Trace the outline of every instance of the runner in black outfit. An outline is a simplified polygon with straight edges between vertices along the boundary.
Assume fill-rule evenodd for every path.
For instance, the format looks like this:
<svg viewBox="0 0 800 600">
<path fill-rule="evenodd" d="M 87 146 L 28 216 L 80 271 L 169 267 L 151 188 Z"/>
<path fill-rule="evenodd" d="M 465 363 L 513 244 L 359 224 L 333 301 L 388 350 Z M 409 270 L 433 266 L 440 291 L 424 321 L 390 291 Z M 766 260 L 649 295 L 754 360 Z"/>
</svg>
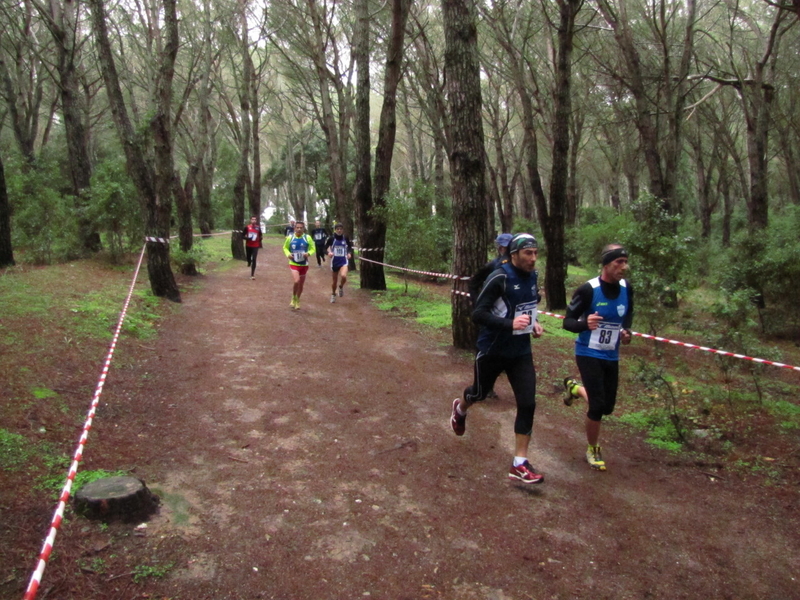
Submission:
<svg viewBox="0 0 800 600">
<path fill-rule="evenodd" d="M 507 233 L 501 233 L 495 240 L 498 255 L 482 267 L 474 274 L 470 278 L 468 285 L 470 297 L 474 305 L 487 278 L 490 274 L 503 264 L 509 261 L 510 256 L 508 252 L 508 247 L 514 235 Z M 487 392 L 487 398 L 497 398 L 497 395 L 493 388 Z"/>
<path fill-rule="evenodd" d="M 470 297 L 473 303 L 475 303 L 484 283 L 489 275 L 503 263 L 509 261 L 508 246 L 514 235 L 507 233 L 502 233 L 495 239 L 495 244 L 497 248 L 497 257 L 487 263 L 476 272 L 470 279 L 468 284 Z"/>
<path fill-rule="evenodd" d="M 514 236 L 509 246 L 511 261 L 501 266 L 490 275 L 478 297 L 472 320 L 481 326 L 477 345 L 478 351 L 475 359 L 473 384 L 464 391 L 463 398 L 456 398 L 453 402 L 450 423 L 456 435 L 464 435 L 467 410 L 472 404 L 484 399 L 500 373 L 505 372 L 514 392 L 517 405 L 517 412 L 514 426 L 515 440 L 515 457 L 507 477 L 527 483 L 543 483 L 544 476 L 535 472 L 527 457 L 531 437 L 535 408 L 536 375 L 531 353 L 530 336 L 540 337 L 543 330 L 536 317 L 538 296 L 537 275 L 535 267 L 539 247 L 533 235 L 523 233 Z"/>
<path fill-rule="evenodd" d="M 322 227 L 320 220 L 315 220 L 315 227 L 311 232 L 311 236 L 315 243 L 316 257 L 318 268 L 321 268 L 323 261 L 324 263 L 326 258 L 325 247 L 325 243 L 328 235 L 324 227 Z"/>
<path fill-rule="evenodd" d="M 586 397 L 588 401 L 588 410 L 585 426 L 588 445 L 586 456 L 587 461 L 592 468 L 605 472 L 606 468 L 598 442 L 602 417 L 612 414 L 615 407 L 618 383 L 619 345 L 630 343 L 632 322 L 634 313 L 633 289 L 623 277 L 628 269 L 628 254 L 620 244 L 609 244 L 603 249 L 601 257 L 602 267 L 600 276 L 590 280 L 579 287 L 574 294 L 563 322 L 563 329 L 579 334 L 575 344 L 576 362 L 581 375 L 584 389 L 572 382 L 570 386 L 575 392 L 570 394 Z"/>
</svg>

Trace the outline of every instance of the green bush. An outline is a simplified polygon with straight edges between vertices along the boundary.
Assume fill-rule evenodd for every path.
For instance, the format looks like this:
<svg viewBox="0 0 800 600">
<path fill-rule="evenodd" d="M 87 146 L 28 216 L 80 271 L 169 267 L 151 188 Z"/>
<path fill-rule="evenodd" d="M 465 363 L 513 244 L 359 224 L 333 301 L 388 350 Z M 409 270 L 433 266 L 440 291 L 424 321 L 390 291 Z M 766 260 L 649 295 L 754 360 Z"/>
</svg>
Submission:
<svg viewBox="0 0 800 600">
<path fill-rule="evenodd" d="M 38 264 L 45 264 L 77 258 L 82 252 L 78 232 L 76 203 L 74 196 L 62 194 L 63 179 L 56 162 L 41 158 L 35 168 L 24 169 L 20 159 L 11 156 L 6 167 L 6 183 L 12 214 L 12 243 L 23 261 Z"/>
<path fill-rule="evenodd" d="M 716 281 L 729 295 L 737 292 L 746 294 L 750 302 L 760 309 L 758 316 L 763 333 L 783 337 L 794 338 L 800 330 L 800 316 L 795 309 L 794 295 L 790 291 L 800 286 L 800 241 L 797 232 L 800 227 L 800 206 L 788 206 L 773 212 L 769 226 L 763 231 L 754 233 L 742 231 L 734 237 L 731 248 L 721 256 L 716 269 Z"/>
<path fill-rule="evenodd" d="M 439 215 L 432 214 L 431 209 L 434 191 L 432 186 L 428 186 L 418 183 L 409 191 L 396 191 L 387 198 L 386 207 L 378 211 L 387 222 L 386 262 L 401 267 L 436 272 L 449 272 L 452 247 L 452 224 Z"/>
<path fill-rule="evenodd" d="M 695 271 L 693 250 L 695 245 L 693 238 L 681 234 L 679 217 L 668 214 L 662 207 L 660 200 L 649 196 L 643 196 L 631 205 L 631 220 L 621 231 L 619 240 L 630 253 L 631 271 L 630 278 L 634 284 L 637 318 L 644 321 L 650 333 L 656 333 L 674 320 L 674 312 L 677 308 L 680 294 L 685 292 Z"/>
<path fill-rule="evenodd" d="M 610 243 L 619 242 L 622 231 L 628 229 L 632 224 L 632 215 L 627 212 L 621 214 L 610 208 L 600 207 L 591 207 L 582 210 L 579 217 L 581 225 L 573 230 L 567 230 L 568 255 L 574 255 L 577 264 L 591 270 L 600 263 L 599 258 L 603 247 Z"/>
<path fill-rule="evenodd" d="M 100 231 L 105 234 L 105 240 L 112 262 L 119 262 L 123 254 L 137 250 L 143 245 L 144 217 L 135 187 L 127 174 L 124 158 L 118 157 L 108 159 L 98 164 L 93 173 L 90 195 L 90 216 Z"/>
</svg>

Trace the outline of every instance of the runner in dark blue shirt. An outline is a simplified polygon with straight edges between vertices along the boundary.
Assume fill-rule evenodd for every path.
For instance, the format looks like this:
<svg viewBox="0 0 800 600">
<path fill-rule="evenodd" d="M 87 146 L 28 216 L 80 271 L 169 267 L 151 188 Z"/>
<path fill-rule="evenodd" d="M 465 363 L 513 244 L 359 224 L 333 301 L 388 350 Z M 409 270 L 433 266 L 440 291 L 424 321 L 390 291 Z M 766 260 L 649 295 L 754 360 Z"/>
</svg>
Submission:
<svg viewBox="0 0 800 600">
<path fill-rule="evenodd" d="M 344 285 L 346 284 L 349 265 L 349 261 L 352 259 L 353 245 L 347 236 L 344 235 L 344 228 L 341 223 L 337 223 L 334 228 L 334 234 L 328 238 L 325 244 L 325 249 L 328 255 L 331 259 L 332 279 L 331 295 L 330 302 L 333 303 L 336 301 L 337 287 L 339 297 L 344 296 Z"/>
<path fill-rule="evenodd" d="M 467 411 L 474 403 L 483 400 L 501 373 L 505 371 L 515 395 L 517 410 L 514 426 L 515 440 L 515 456 L 507 477 L 526 483 L 543 483 L 544 476 L 535 472 L 527 457 L 531 436 L 535 409 L 536 377 L 530 342 L 531 336 L 540 337 L 543 330 L 537 319 L 538 288 L 535 267 L 538 251 L 538 244 L 532 235 L 524 233 L 515 236 L 509 244 L 510 262 L 503 264 L 488 277 L 478 297 L 473 314 L 473 321 L 481 327 L 477 345 L 478 350 L 474 364 L 474 379 L 472 385 L 465 389 L 463 396 L 453 401 L 450 423 L 456 435 L 464 435 Z"/>
<path fill-rule="evenodd" d="M 328 235 L 324 227 L 322 227 L 320 220 L 315 220 L 315 227 L 311 232 L 311 236 L 315 243 L 316 257 L 318 268 L 321 268 L 323 262 L 325 262 L 326 256 L 324 249 Z"/>
</svg>

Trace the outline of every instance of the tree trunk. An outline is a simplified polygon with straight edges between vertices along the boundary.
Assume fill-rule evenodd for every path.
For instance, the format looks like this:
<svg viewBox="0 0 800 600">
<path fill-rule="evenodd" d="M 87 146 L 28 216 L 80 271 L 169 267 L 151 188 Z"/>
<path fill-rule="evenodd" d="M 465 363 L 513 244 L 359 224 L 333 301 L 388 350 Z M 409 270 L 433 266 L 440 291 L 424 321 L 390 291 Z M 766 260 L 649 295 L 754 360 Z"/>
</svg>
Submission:
<svg viewBox="0 0 800 600">
<path fill-rule="evenodd" d="M 337 126 L 334 114 L 334 108 L 329 88 L 329 74 L 326 67 L 325 40 L 325 26 L 320 15 L 320 9 L 316 0 L 307 0 L 314 34 L 310 42 L 315 48 L 314 60 L 320 93 L 320 125 L 325 137 L 328 152 L 327 157 L 333 198 L 334 212 L 337 219 L 344 223 L 346 230 L 352 232 L 352 216 L 350 212 L 350 203 L 347 199 L 343 150 L 345 140 L 340 137 L 340 130 Z M 344 115 L 348 108 L 344 106 L 339 106 L 340 114 Z M 345 120 L 343 115 L 340 120 Z"/>
<path fill-rule="evenodd" d="M 570 152 L 570 124 L 572 108 L 571 98 L 572 58 L 575 17 L 583 0 L 558 0 L 560 16 L 558 30 L 558 47 L 556 59 L 552 161 L 549 208 L 547 212 L 540 209 L 540 220 L 546 244 L 547 258 L 545 277 L 545 286 L 548 309 L 553 310 L 566 308 L 567 303 L 565 283 L 567 272 L 567 264 L 565 250 L 565 225 L 567 201 L 567 189 Z"/>
<path fill-rule="evenodd" d="M 378 139 L 376 148 L 373 196 L 368 211 L 363 206 L 359 227 L 359 237 L 363 247 L 384 248 L 386 237 L 386 223 L 383 211 L 386 205 L 385 199 L 390 187 L 391 166 L 396 137 L 397 121 L 397 91 L 402 72 L 404 36 L 409 9 L 409 0 L 392 0 L 392 20 L 387 52 L 383 91 L 383 103 L 380 116 Z M 385 290 L 386 286 L 383 268 L 372 263 L 365 263 L 362 268 L 361 277 L 361 286 L 366 289 Z M 384 251 L 380 249 L 377 260 L 383 260 Z M 373 212 L 374 208 L 380 209 L 377 215 Z"/>
<path fill-rule="evenodd" d="M 239 91 L 241 132 L 239 142 L 239 163 L 233 190 L 232 204 L 231 243 L 232 258 L 245 261 L 246 257 L 241 230 L 245 223 L 245 206 L 248 202 L 249 196 L 248 191 L 251 187 L 250 174 L 251 131 L 250 106 L 250 81 L 252 77 L 252 62 L 250 58 L 247 17 L 246 16 L 247 0 L 239 0 L 239 19 L 242 66 L 243 71 L 242 76 L 243 81 L 239 81 Z"/>
<path fill-rule="evenodd" d="M 203 7 L 204 65 L 198 90 L 199 110 L 199 127 L 200 149 L 195 160 L 196 171 L 193 178 L 197 201 L 197 219 L 201 233 L 208 236 L 214 228 L 214 222 L 211 204 L 211 192 L 213 185 L 213 174 L 215 166 L 216 145 L 213 136 L 211 124 L 211 108 L 210 104 L 211 84 L 210 80 L 213 63 L 212 56 L 212 21 L 210 13 L 210 0 L 204 0 Z"/>
<path fill-rule="evenodd" d="M 250 214 L 259 217 L 259 223 L 261 218 L 261 171 L 259 126 L 261 113 L 258 90 L 258 77 L 255 75 L 251 57 L 248 51 L 247 57 L 250 64 L 251 78 L 249 85 L 251 116 L 252 123 L 251 134 L 252 174 L 250 178 L 251 184 L 249 192 L 249 204 Z"/>
<path fill-rule="evenodd" d="M 87 193 L 91 184 L 92 165 L 89 154 L 89 133 L 85 122 L 86 108 L 86 98 L 80 87 L 77 74 L 76 60 L 78 53 L 75 36 L 77 30 L 77 2 L 73 0 L 63 0 L 62 5 L 52 1 L 49 6 L 50 14 L 49 24 L 56 43 L 61 105 L 64 122 L 64 133 L 67 146 L 67 160 L 71 176 L 72 190 L 76 205 L 79 236 L 84 250 L 93 254 L 101 249 L 101 238 L 94 223 L 86 214 L 88 203 Z"/>
<path fill-rule="evenodd" d="M 485 159 L 484 136 L 482 127 L 480 69 L 477 44 L 476 9 L 473 0 L 442 0 L 445 35 L 445 66 L 452 146 L 450 156 L 450 166 L 452 187 L 454 243 L 453 250 L 453 272 L 458 275 L 472 274 L 485 263 L 489 244 L 485 222 L 488 200 L 485 182 Z M 454 293 L 451 300 L 453 345 L 458 348 L 473 349 L 477 338 L 477 328 L 471 319 L 472 305 L 469 297 Z"/>
<path fill-rule="evenodd" d="M 180 247 L 183 252 L 189 252 L 193 246 L 192 201 L 194 173 L 191 169 L 187 176 L 185 186 L 181 186 L 179 174 L 176 172 L 173 179 L 173 194 L 176 200 L 176 204 L 178 219 L 179 237 Z M 180 266 L 180 270 L 182 274 L 192 276 L 198 275 L 197 269 L 194 260 L 190 259 L 185 259 Z"/>
<path fill-rule="evenodd" d="M 720 167 L 720 173 L 719 186 L 723 201 L 722 236 L 722 245 L 726 248 L 730 246 L 731 236 L 731 224 L 733 209 L 733 202 L 731 194 L 727 171 L 727 160 L 722 160 Z"/>
<path fill-rule="evenodd" d="M 152 124 L 156 160 L 165 160 L 167 164 L 158 166 L 158 181 L 152 165 L 147 162 L 145 150 L 129 118 L 112 51 L 107 27 L 108 21 L 103 0 L 89 0 L 99 61 L 113 117 L 125 154 L 128 171 L 139 193 L 146 217 L 146 235 L 158 239 L 168 239 L 171 207 L 171 185 L 172 171 L 171 140 L 169 136 L 169 105 L 172 75 L 178 40 L 175 0 L 165 0 L 165 22 L 169 39 L 162 60 L 162 67 L 156 93 L 157 112 Z M 148 271 L 152 292 L 157 296 L 180 302 L 180 295 L 170 265 L 168 244 L 158 241 L 147 241 Z"/>
<path fill-rule="evenodd" d="M 15 265 L 11 237 L 10 210 L 3 164 L 2 157 L 0 157 L 0 268 L 2 268 Z"/>
<path fill-rule="evenodd" d="M 745 106 L 745 116 L 747 128 L 747 150 L 750 175 L 750 184 L 747 205 L 749 230 L 753 233 L 766 228 L 768 224 L 768 208 L 769 204 L 768 189 L 768 161 L 767 157 L 770 114 L 774 91 L 771 85 L 746 85 L 741 89 L 742 101 Z"/>
<path fill-rule="evenodd" d="M 359 229 L 359 246 L 369 248 L 381 248 L 376 252 L 370 254 L 370 259 L 383 262 L 384 256 L 383 244 L 374 245 L 367 240 L 372 236 L 373 224 L 380 218 L 370 212 L 373 206 L 371 164 L 370 133 L 370 75 L 369 71 L 370 53 L 370 25 L 368 0 L 358 0 L 355 4 L 357 26 L 355 33 L 354 57 L 357 73 L 354 120 L 353 125 L 355 144 L 355 181 L 353 190 L 355 211 Z M 362 262 L 360 283 L 361 289 L 371 289 L 386 290 L 383 266 L 367 262 Z"/>
<path fill-rule="evenodd" d="M 577 169 L 579 154 L 580 142 L 582 135 L 584 120 L 584 116 L 582 113 L 574 112 L 570 117 L 572 139 L 570 144 L 567 187 L 566 190 L 566 225 L 573 227 L 577 224 L 577 215 L 580 204 L 579 189 L 577 181 Z M 616 187 L 617 201 L 617 207 L 619 202 L 618 171 L 617 173 Z"/>
</svg>

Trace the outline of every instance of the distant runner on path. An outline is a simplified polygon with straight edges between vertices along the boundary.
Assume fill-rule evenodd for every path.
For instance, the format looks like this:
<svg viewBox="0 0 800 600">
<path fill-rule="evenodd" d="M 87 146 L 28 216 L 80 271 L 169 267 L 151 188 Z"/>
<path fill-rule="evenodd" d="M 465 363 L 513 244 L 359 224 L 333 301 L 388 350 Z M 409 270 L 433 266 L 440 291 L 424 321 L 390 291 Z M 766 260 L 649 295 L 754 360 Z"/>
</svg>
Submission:
<svg viewBox="0 0 800 600">
<path fill-rule="evenodd" d="M 326 240 L 325 247 L 327 253 L 331 258 L 332 277 L 331 294 L 330 303 L 336 302 L 337 286 L 339 298 L 344 295 L 344 285 L 346 284 L 349 265 L 349 261 L 352 259 L 353 245 L 349 238 L 344 235 L 344 227 L 340 222 L 334 226 L 334 234 Z"/>
<path fill-rule="evenodd" d="M 302 220 L 295 223 L 294 234 L 286 238 L 283 248 L 285 254 L 289 260 L 289 265 L 293 279 L 293 293 L 290 307 L 294 310 L 300 310 L 300 298 L 302 294 L 308 269 L 308 257 L 315 252 L 315 246 L 312 238 L 305 233 L 305 224 Z"/>
<path fill-rule="evenodd" d="M 599 443 L 600 426 L 603 417 L 612 414 L 616 401 L 619 367 L 619 344 L 630 344 L 634 308 L 632 287 L 623 279 L 628 269 L 628 254 L 620 244 L 609 244 L 603 250 L 601 256 L 602 269 L 600 276 L 592 279 L 577 288 L 569 305 L 562 325 L 564 329 L 579 334 L 575 344 L 576 363 L 581 375 L 584 390 L 575 381 L 568 378 L 565 382 L 570 402 L 573 396 L 587 397 L 588 409 L 585 425 L 587 441 L 586 460 L 591 467 L 600 471 L 606 470 Z"/>
<path fill-rule="evenodd" d="M 318 218 L 315 222 L 315 227 L 311 232 L 311 236 L 314 240 L 316 257 L 318 267 L 321 268 L 323 262 L 325 262 L 325 244 L 328 236 L 324 226 L 323 228 L 320 221 Z"/>
<path fill-rule="evenodd" d="M 539 247 L 533 235 L 524 233 L 514 236 L 509 245 L 510 262 L 499 267 L 488 277 L 478 297 L 472 317 L 474 322 L 481 326 L 477 344 L 478 351 L 475 359 L 473 384 L 464 391 L 463 398 L 456 398 L 453 402 L 450 423 L 456 435 L 464 435 L 467 412 L 471 405 L 486 398 L 500 373 L 505 372 L 515 395 L 517 410 L 514 426 L 515 440 L 515 455 L 507 478 L 530 484 L 538 484 L 544 482 L 544 475 L 535 472 L 527 457 L 536 406 L 536 376 L 530 341 L 531 336 L 540 337 L 543 330 L 536 317 L 539 294 L 535 268 Z"/>
<path fill-rule="evenodd" d="M 251 280 L 255 279 L 254 275 L 256 268 L 257 258 L 259 249 L 263 247 L 262 242 L 262 230 L 258 222 L 258 216 L 252 216 L 248 225 L 246 225 L 242 232 L 243 237 L 246 241 L 245 245 L 247 264 L 251 269 Z"/>
</svg>

